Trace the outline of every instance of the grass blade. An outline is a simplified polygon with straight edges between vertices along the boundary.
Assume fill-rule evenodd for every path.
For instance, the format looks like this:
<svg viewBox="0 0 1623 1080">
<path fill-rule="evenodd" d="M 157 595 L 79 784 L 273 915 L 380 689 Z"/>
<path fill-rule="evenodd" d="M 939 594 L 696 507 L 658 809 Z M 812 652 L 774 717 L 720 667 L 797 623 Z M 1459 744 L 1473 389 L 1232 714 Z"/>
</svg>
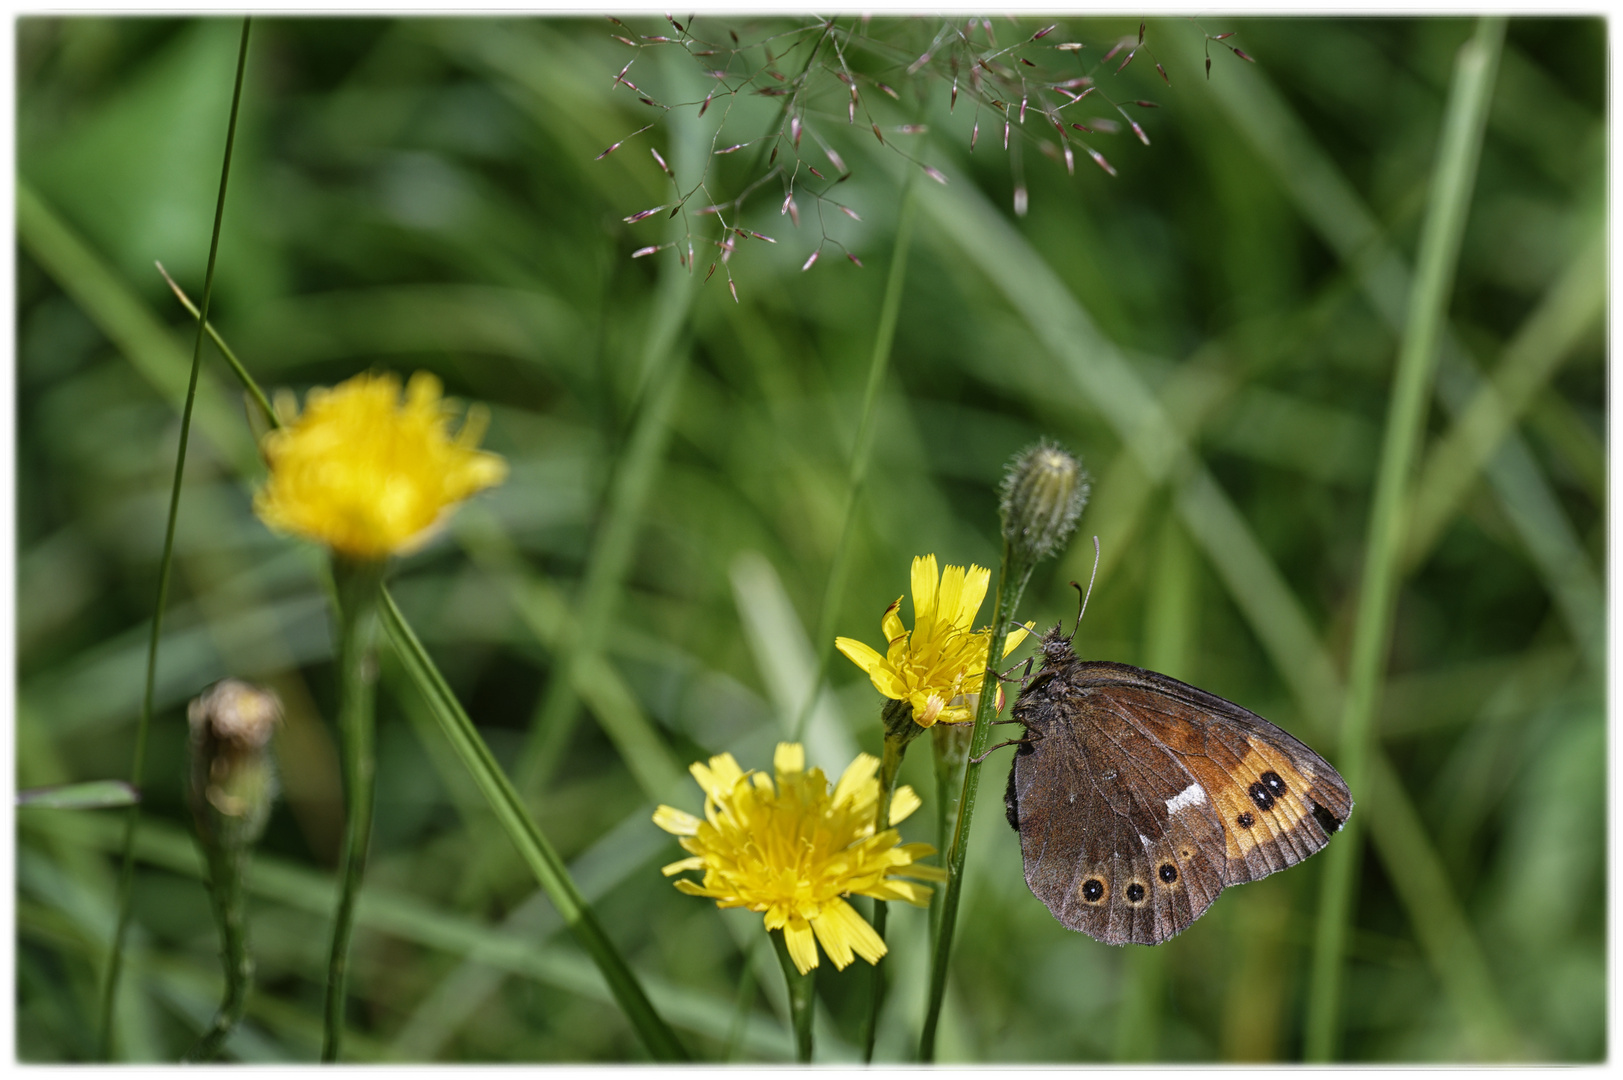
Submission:
<svg viewBox="0 0 1623 1080">
<path fill-rule="evenodd" d="M 1400 583 L 1400 558 L 1411 471 L 1419 449 L 1430 389 L 1476 171 L 1504 28 L 1504 18 L 1484 18 L 1457 60 L 1420 246 L 1418 264 L 1391 399 L 1369 526 L 1340 730 L 1340 771 L 1357 798 L 1365 798 L 1376 738 L 1374 719 L 1392 632 L 1392 618 Z M 1361 850 L 1362 818 L 1351 818 L 1328 855 L 1309 996 L 1306 1053 L 1309 1060 L 1330 1061 L 1336 1051 L 1342 961 L 1353 902 L 1354 875 Z"/>
<path fill-rule="evenodd" d="M 597 921 L 553 847 L 530 816 L 517 793 L 385 589 L 381 609 L 384 628 L 403 666 L 433 710 L 436 719 L 496 814 L 499 822 L 606 980 L 617 1001 L 657 1061 L 686 1061 L 688 1054 L 649 1001 L 644 990 Z"/>
<path fill-rule="evenodd" d="M 131 769 L 131 785 L 140 788 L 152 714 L 158 650 L 172 566 L 176 525 L 192 416 L 202 362 L 203 331 L 212 294 L 218 247 L 227 191 L 252 20 L 245 17 L 243 24 L 202 300 L 180 430 L 148 656 L 142 709 L 138 723 L 135 754 Z M 112 1049 L 113 1013 L 117 996 L 125 937 L 128 931 L 134 874 L 134 842 L 140 819 L 140 806 L 137 801 L 128 811 L 118 895 L 116 922 L 101 1000 L 99 1057 L 109 1060 Z"/>
</svg>

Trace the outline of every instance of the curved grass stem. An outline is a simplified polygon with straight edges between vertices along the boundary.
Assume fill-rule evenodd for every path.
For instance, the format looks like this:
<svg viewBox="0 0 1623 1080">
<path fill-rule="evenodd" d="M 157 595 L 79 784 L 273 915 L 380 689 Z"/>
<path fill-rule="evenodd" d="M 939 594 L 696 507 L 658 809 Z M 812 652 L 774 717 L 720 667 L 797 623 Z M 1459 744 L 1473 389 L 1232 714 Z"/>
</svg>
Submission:
<svg viewBox="0 0 1623 1080">
<path fill-rule="evenodd" d="M 174 540 L 192 417 L 200 372 L 204 331 L 212 294 L 215 268 L 237 124 L 252 19 L 244 17 L 203 292 L 187 392 L 183 408 L 146 667 L 145 681 L 130 782 L 133 787 L 140 788 L 154 703 L 157 657 L 173 562 Z M 134 873 L 134 845 L 140 817 L 140 802 L 135 802 L 127 812 L 125 836 L 121 854 L 115 927 L 100 1001 L 98 1058 L 109 1061 L 111 1055 L 113 1019 L 130 916 Z"/>
<path fill-rule="evenodd" d="M 1483 17 L 1456 62 L 1417 260 L 1417 266 L 1389 407 L 1367 538 L 1340 730 L 1340 769 L 1356 799 L 1367 800 L 1376 745 L 1374 719 L 1391 639 L 1393 614 L 1400 584 L 1402 548 L 1409 522 L 1406 508 L 1456 267 L 1505 28 L 1504 17 Z M 1342 964 L 1351 916 L 1357 864 L 1362 854 L 1362 818 L 1354 815 L 1328 853 L 1309 990 L 1305 1054 L 1310 1061 L 1331 1061 L 1336 1053 Z"/>
</svg>

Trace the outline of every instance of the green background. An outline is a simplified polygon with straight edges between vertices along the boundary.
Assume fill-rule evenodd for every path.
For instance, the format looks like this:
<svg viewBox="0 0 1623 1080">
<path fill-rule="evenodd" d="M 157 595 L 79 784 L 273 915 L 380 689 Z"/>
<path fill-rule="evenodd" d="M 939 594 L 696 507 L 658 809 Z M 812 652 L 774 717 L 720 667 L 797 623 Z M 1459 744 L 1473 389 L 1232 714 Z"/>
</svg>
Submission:
<svg viewBox="0 0 1623 1080">
<path fill-rule="evenodd" d="M 1099 534 L 1104 555 L 1077 651 L 1161 670 L 1253 708 L 1336 760 L 1335 727 L 1399 331 L 1451 70 L 1471 20 L 1153 19 L 1130 67 L 1100 59 L 1138 20 L 1071 20 L 1023 54 L 1101 87 L 1067 117 L 1116 119 L 1119 101 L 1146 132 L 1084 135 L 1118 173 L 1042 153 L 1056 133 L 1034 112 L 1003 150 L 1001 115 L 963 86 L 951 112 L 949 47 L 912 76 L 905 69 L 952 25 L 937 19 L 842 21 L 863 107 L 848 126 L 845 84 L 814 68 L 801 159 L 834 180 L 820 137 L 850 166 L 837 186 L 800 172 L 795 228 L 773 175 L 742 204 L 737 252 L 704 283 L 724 204 L 768 172 L 754 146 L 711 159 L 685 215 L 622 219 L 676 199 L 649 146 L 692 188 L 709 152 L 771 132 L 781 98 L 717 96 L 699 45 L 615 42 L 612 33 L 679 36 L 663 19 L 267 20 L 256 22 L 217 273 L 213 321 L 263 386 L 299 392 L 372 368 L 434 371 L 459 398 L 487 403 L 511 479 L 464 510 L 443 538 L 394 567 L 395 594 L 500 760 L 511 768 L 579 615 L 582 577 L 628 537 L 624 574 L 599 569 L 604 650 L 534 808 L 616 940 L 698 1056 L 784 1061 L 792 1050 L 760 917 L 680 896 L 657 869 L 681 853 L 648 819 L 655 802 L 699 808 L 685 764 L 724 749 L 763 769 L 811 686 L 818 624 L 905 187 L 917 208 L 894 344 L 833 627 L 872 644 L 916 554 L 997 566 L 996 483 L 1009 456 L 1045 433 L 1083 456 L 1095 490 L 1069 551 L 1038 568 L 1019 616 L 1045 626 L 1071 616 Z M 1605 1054 L 1605 23 L 1571 20 L 1511 20 L 1498 73 L 1419 470 L 1424 541 L 1410 543 L 1377 725 L 1393 789 L 1355 793 L 1365 828 L 1342 1010 L 1340 1055 L 1353 1061 L 1596 1060 Z M 25 19 L 17 22 L 16 741 L 18 787 L 128 776 L 191 334 L 154 261 L 200 295 L 240 23 L 228 19 Z M 252 1061 L 313 1061 L 341 813 L 331 719 L 337 691 L 316 550 L 261 527 L 249 504 L 262 475 L 236 386 L 209 350 L 187 471 L 159 677 L 119 1056 L 172 1061 L 192 1040 L 218 997 L 217 945 L 184 808 L 185 701 L 228 673 L 275 686 L 289 711 L 276 745 L 285 792 L 257 861 L 251 930 L 259 987 L 228 1053 Z M 351 981 L 351 1059 L 469 1061 L 642 1061 L 642 1048 L 510 848 L 427 713 L 383 658 L 377 822 Z M 1010 750 L 988 760 L 940 1041 L 939 1061 L 1287 1060 L 1299 1057 L 1322 858 L 1231 893 L 1169 945 L 1114 950 L 1062 928 L 1028 892 L 997 797 Z M 17 1054 L 25 1061 L 88 1060 L 113 909 L 118 812 L 27 809 L 17 812 Z M 838 654 L 807 735 L 811 762 L 836 776 L 857 749 L 879 749 L 878 693 Z M 926 982 L 925 916 L 893 906 L 879 1060 L 911 1060 Z M 803 63 L 808 24 L 701 16 L 691 30 L 758 69 L 763 38 L 790 75 Z M 851 1060 L 867 974 L 821 969 L 818 1060 Z M 1465 465 L 1445 451 L 1486 377 L 1514 401 L 1506 437 Z M 923 739 L 903 770 L 927 802 L 902 835 L 933 842 L 935 794 Z M 636 248 L 692 238 L 699 272 L 690 280 L 670 249 L 632 260 Z M 998 19 L 997 41 L 1010 47 L 1045 25 Z"/>
</svg>

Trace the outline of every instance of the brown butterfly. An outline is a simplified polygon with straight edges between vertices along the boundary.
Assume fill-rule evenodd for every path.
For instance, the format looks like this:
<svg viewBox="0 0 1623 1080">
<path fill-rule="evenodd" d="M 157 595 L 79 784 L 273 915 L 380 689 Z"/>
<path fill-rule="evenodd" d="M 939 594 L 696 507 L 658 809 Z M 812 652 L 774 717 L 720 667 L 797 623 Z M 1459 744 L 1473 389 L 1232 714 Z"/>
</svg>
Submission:
<svg viewBox="0 0 1623 1080">
<path fill-rule="evenodd" d="M 1343 779 L 1322 757 L 1274 724 L 1224 699 L 1164 675 L 1124 664 L 1077 659 L 1070 640 L 1057 625 L 1042 641 L 1042 667 L 1026 683 L 1011 714 L 1026 729 L 1010 770 L 1006 799 L 1008 821 L 1020 834 L 1027 884 L 1061 923 L 1109 944 L 1159 944 L 1180 932 L 1206 911 L 1223 887 L 1257 879 L 1295 864 L 1322 848 L 1347 818 L 1354 803 Z"/>
</svg>

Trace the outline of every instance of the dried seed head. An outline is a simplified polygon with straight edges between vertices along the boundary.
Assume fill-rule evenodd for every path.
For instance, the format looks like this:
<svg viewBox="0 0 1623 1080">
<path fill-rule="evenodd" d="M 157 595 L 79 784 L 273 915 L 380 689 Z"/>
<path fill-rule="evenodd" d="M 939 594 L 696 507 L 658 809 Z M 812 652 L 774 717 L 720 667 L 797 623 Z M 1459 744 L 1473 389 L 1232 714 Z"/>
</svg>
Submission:
<svg viewBox="0 0 1623 1080">
<path fill-rule="evenodd" d="M 240 680 L 228 678 L 216 684 L 188 705 L 188 721 L 194 736 L 208 737 L 239 750 L 257 750 L 265 747 L 282 715 L 281 703 L 275 693 Z"/>
<path fill-rule="evenodd" d="M 1004 536 L 1017 558 L 1032 564 L 1056 551 L 1069 539 L 1087 499 L 1090 489 L 1088 476 L 1077 459 L 1056 443 L 1045 439 L 1016 456 L 1009 468 L 1002 486 L 1000 506 Z"/>
<path fill-rule="evenodd" d="M 279 788 L 274 764 L 266 746 L 282 716 L 281 702 L 273 692 L 236 679 L 225 679 L 189 703 L 190 751 L 190 802 L 199 833 L 208 846 L 240 851 L 256 842 L 263 831 Z"/>
</svg>

